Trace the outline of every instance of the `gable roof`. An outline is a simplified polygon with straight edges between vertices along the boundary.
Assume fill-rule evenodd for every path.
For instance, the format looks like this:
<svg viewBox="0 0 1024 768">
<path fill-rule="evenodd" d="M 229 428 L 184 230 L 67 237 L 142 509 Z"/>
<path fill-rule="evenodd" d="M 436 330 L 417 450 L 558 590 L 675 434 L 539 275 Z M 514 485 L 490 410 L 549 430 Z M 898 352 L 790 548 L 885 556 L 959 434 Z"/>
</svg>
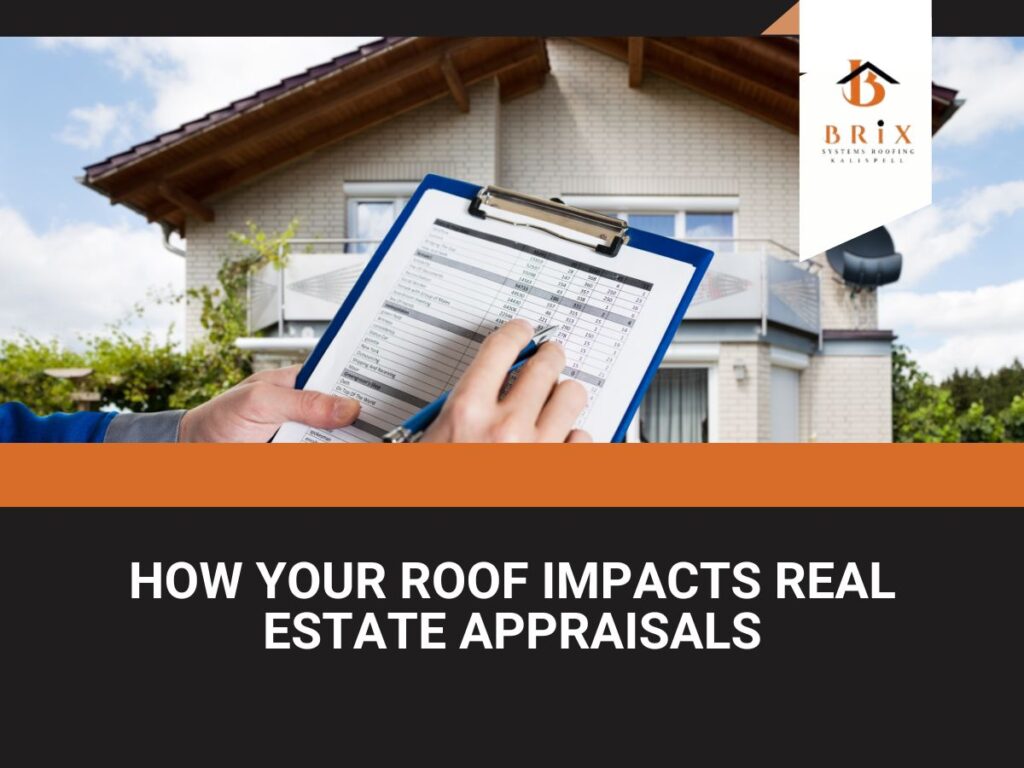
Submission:
<svg viewBox="0 0 1024 768">
<path fill-rule="evenodd" d="M 467 87 L 490 78 L 497 79 L 503 103 L 541 87 L 550 68 L 544 37 L 471 37 L 467 38 L 387 37 L 345 54 L 86 167 L 80 182 L 119 203 L 184 234 L 187 216 L 211 221 L 215 215 L 206 200 L 298 158 L 436 100 L 451 97 L 463 112 L 471 109 Z M 640 87 L 646 71 L 663 76 L 795 134 L 798 129 L 798 41 L 787 37 L 737 38 L 581 38 L 574 41 L 628 63 L 629 86 Z M 943 100 L 933 100 L 938 128 L 956 109 L 955 91 L 940 88 Z"/>
</svg>

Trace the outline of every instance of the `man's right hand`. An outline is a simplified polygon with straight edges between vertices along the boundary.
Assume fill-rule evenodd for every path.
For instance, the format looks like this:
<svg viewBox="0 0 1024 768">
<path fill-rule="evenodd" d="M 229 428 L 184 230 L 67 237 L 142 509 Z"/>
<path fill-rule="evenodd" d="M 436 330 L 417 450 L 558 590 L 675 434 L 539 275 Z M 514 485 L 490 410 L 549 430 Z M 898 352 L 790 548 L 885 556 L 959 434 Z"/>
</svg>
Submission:
<svg viewBox="0 0 1024 768">
<path fill-rule="evenodd" d="M 558 381 L 566 360 L 564 350 L 555 342 L 545 342 L 520 370 L 507 395 L 499 400 L 509 368 L 533 336 L 534 329 L 526 320 L 513 320 L 489 336 L 482 344 L 473 362 L 453 389 L 437 419 L 425 433 L 423 442 L 591 442 L 590 434 L 572 427 L 588 401 L 584 386 L 573 380 Z"/>
</svg>

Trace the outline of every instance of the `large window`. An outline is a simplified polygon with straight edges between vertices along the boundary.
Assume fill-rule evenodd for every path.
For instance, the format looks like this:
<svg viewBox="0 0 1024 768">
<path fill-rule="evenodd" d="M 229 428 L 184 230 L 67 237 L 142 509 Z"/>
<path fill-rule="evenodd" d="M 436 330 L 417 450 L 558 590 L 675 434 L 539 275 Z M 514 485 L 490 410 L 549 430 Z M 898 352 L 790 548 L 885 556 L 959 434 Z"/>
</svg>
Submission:
<svg viewBox="0 0 1024 768">
<path fill-rule="evenodd" d="M 709 368 L 695 368 L 663 368 L 657 372 L 644 398 L 640 411 L 640 440 L 644 442 L 679 443 L 684 442 L 709 442 Z"/>
</svg>

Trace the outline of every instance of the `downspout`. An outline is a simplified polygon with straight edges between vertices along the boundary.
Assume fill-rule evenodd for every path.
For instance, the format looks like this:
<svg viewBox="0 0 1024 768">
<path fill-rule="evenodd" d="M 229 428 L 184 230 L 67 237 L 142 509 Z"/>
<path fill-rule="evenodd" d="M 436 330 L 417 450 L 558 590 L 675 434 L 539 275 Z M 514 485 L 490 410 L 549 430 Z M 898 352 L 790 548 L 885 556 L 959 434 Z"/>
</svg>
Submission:
<svg viewBox="0 0 1024 768">
<path fill-rule="evenodd" d="M 170 239 L 173 229 L 167 222 L 160 222 L 162 233 L 162 242 L 164 249 L 182 258 L 186 257 L 186 251 L 171 244 Z"/>
</svg>

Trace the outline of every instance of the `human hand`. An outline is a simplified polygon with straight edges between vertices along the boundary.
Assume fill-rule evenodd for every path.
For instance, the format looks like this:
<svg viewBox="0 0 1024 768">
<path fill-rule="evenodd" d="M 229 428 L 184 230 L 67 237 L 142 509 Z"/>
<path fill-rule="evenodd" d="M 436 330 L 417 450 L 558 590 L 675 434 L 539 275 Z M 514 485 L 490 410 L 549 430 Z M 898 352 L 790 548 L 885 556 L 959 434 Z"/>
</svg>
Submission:
<svg viewBox="0 0 1024 768">
<path fill-rule="evenodd" d="M 300 366 L 296 366 L 256 373 L 222 394 L 184 414 L 179 429 L 179 442 L 267 442 L 285 421 L 293 421 L 321 429 L 334 429 L 350 425 L 359 414 L 360 404 L 352 399 L 333 396 L 309 390 L 298 390 L 294 388 Z"/>
<path fill-rule="evenodd" d="M 545 342 L 518 372 L 518 377 L 503 400 L 499 399 L 509 368 L 533 336 L 534 328 L 526 320 L 513 320 L 490 335 L 482 344 L 473 362 L 453 389 L 438 417 L 423 436 L 423 442 L 591 442 L 590 434 L 572 427 L 587 402 L 587 393 L 582 385 L 573 380 L 557 381 L 566 361 L 563 348 L 555 342 Z"/>
</svg>

